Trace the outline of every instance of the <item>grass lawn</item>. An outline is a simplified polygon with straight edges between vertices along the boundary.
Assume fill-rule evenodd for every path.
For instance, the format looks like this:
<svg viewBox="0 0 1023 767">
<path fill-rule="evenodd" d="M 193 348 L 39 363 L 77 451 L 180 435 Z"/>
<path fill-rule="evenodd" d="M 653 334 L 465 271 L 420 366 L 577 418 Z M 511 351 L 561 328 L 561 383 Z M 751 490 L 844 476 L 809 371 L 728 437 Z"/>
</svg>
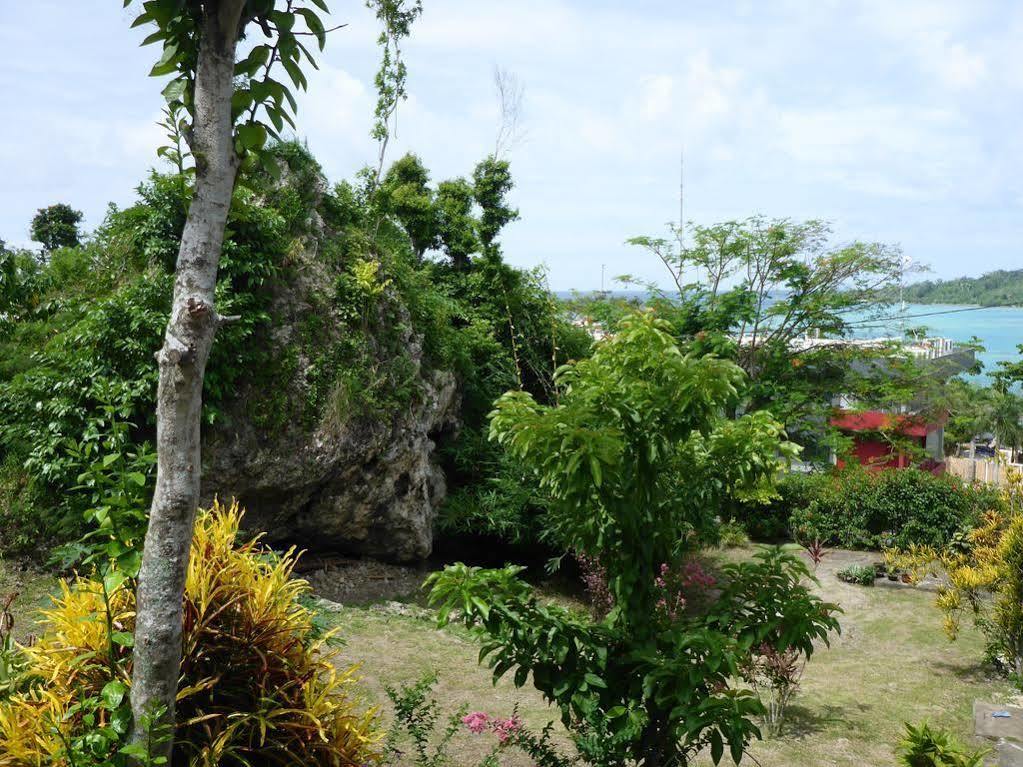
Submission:
<svg viewBox="0 0 1023 767">
<path fill-rule="evenodd" d="M 948 728 L 971 743 L 973 700 L 1004 701 L 1013 694 L 1005 680 L 990 678 L 981 666 L 983 640 L 974 630 L 965 630 L 957 643 L 949 643 L 941 628 L 942 616 L 933 605 L 934 594 L 910 589 L 871 588 L 844 584 L 833 573 L 853 562 L 871 562 L 877 555 L 834 551 L 826 557 L 819 570 L 822 596 L 843 606 L 842 635 L 816 653 L 807 668 L 800 692 L 794 697 L 782 735 L 753 746 L 751 752 L 764 767 L 887 767 L 895 764 L 894 748 L 901 736 L 904 721 L 917 722 L 925 719 Z M 507 715 L 516 702 L 527 724 L 537 728 L 557 716 L 530 687 L 517 690 L 506 680 L 493 688 L 488 670 L 476 666 L 477 644 L 462 630 L 437 630 L 429 616 L 396 614 L 372 606 L 345 608 L 336 616 L 346 642 L 345 657 L 360 664 L 368 695 L 375 703 L 385 704 L 384 686 L 413 681 L 434 670 L 438 675 L 437 695 L 445 714 L 464 703 L 492 714 Z M 489 736 L 462 732 L 451 746 L 455 765 L 473 767 L 493 743 Z M 527 760 L 508 761 L 509 765 L 529 764 Z"/>
<path fill-rule="evenodd" d="M 894 764 L 893 750 L 900 737 L 904 721 L 916 722 L 927 719 L 971 741 L 971 710 L 974 699 L 1003 702 L 1013 694 L 1006 681 L 988 677 L 981 665 L 983 639 L 970 628 L 953 644 L 942 633 L 940 612 L 933 606 L 934 594 L 910 589 L 868 588 L 846 584 L 835 578 L 835 571 L 853 562 L 871 562 L 877 555 L 832 551 L 819 570 L 822 596 L 843 606 L 842 633 L 829 648 L 821 648 L 809 664 L 780 737 L 753 745 L 751 752 L 764 767 L 888 767 Z M 431 671 L 439 676 L 435 692 L 445 718 L 462 704 L 496 715 L 508 716 L 516 704 L 527 725 L 537 729 L 558 716 L 532 688 L 515 689 L 507 679 L 493 687 L 489 671 L 477 665 L 478 646 L 462 628 L 437 629 L 430 615 L 415 607 L 394 609 L 380 604 L 345 607 L 328 615 L 342 628 L 344 659 L 359 663 L 368 701 L 381 706 L 384 725 L 391 721 L 384 686 L 413 682 Z M 16 633 L 22 639 L 35 630 L 30 616 L 55 586 L 54 578 L 0 560 L 0 596 L 17 590 Z M 474 767 L 494 743 L 492 735 L 473 735 L 461 728 L 450 748 L 455 766 Z M 527 767 L 530 761 L 516 754 L 502 762 L 507 767 Z M 399 591 L 420 580 L 415 572 L 394 586 Z"/>
</svg>

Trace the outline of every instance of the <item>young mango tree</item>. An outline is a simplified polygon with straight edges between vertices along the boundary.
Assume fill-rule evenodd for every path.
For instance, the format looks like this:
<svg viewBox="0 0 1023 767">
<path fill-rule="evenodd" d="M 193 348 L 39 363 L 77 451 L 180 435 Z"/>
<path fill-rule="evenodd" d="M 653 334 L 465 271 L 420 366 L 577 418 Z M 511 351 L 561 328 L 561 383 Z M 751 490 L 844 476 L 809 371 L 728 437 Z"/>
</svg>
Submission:
<svg viewBox="0 0 1023 767">
<path fill-rule="evenodd" d="M 194 163 L 194 188 L 178 251 L 171 311 L 158 361 L 157 428 L 158 471 L 138 581 L 137 611 L 131 692 L 135 743 L 144 742 L 155 723 L 172 724 L 181 657 L 183 593 L 194 520 L 200 492 L 200 422 L 205 368 L 217 328 L 231 318 L 218 315 L 214 301 L 219 259 L 237 174 L 243 163 L 259 163 L 264 143 L 293 122 L 296 104 L 290 87 L 306 88 L 303 66 L 315 62 L 303 39 L 315 40 L 322 51 L 327 33 L 317 12 L 328 12 L 324 0 L 263 0 L 146 0 L 132 26 L 156 27 L 142 44 L 162 43 L 162 56 L 149 74 L 173 77 L 163 91 L 172 113 L 183 113 L 181 127 Z M 239 43 L 252 31 L 260 37 L 240 58 Z M 153 757 L 169 759 L 173 743 L 166 738 Z M 290 86 L 275 77 L 278 64 L 286 73 Z"/>
<path fill-rule="evenodd" d="M 736 684 L 744 660 L 767 646 L 811 656 L 814 641 L 837 629 L 836 606 L 822 602 L 808 588 L 809 571 L 801 561 L 776 549 L 724 569 L 721 584 L 699 598 L 692 585 L 708 586 L 691 557 L 695 547 L 714 536 L 722 503 L 736 491 L 767 481 L 797 448 L 786 440 L 781 425 L 763 411 L 728 420 L 745 376 L 734 363 L 711 356 L 685 356 L 673 341 L 669 325 L 647 312 L 624 319 L 615 335 L 598 346 L 592 357 L 558 370 L 558 404 L 545 407 L 520 390 L 503 395 L 491 417 L 491 435 L 534 472 L 541 486 L 553 499 L 545 524 L 551 542 L 602 567 L 613 606 L 599 621 L 541 601 L 519 577 L 520 567 L 486 570 L 458 564 L 430 577 L 431 597 L 445 623 L 457 608 L 466 624 L 483 635 L 482 652 L 497 677 L 513 671 L 516 686 L 531 681 L 559 709 L 582 757 L 593 765 L 685 765 L 705 747 L 717 763 L 727 746 L 736 763 L 759 731 L 752 718 L 764 711 L 755 693 Z"/>
</svg>

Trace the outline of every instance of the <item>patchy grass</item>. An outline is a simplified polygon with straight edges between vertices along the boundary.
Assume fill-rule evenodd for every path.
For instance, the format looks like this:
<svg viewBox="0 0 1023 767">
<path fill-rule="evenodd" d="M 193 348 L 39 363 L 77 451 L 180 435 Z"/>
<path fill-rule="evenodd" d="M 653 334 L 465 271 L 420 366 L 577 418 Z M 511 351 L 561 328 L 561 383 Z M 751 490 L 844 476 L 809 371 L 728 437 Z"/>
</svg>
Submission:
<svg viewBox="0 0 1023 767">
<path fill-rule="evenodd" d="M 381 706 L 385 727 L 391 723 L 390 705 L 385 692 L 385 686 L 399 687 L 403 683 L 412 683 L 431 673 L 438 674 L 433 696 L 440 702 L 441 718 L 437 730 L 442 730 L 448 717 L 465 704 L 471 710 L 481 710 L 493 715 L 510 716 L 516 704 L 527 726 L 536 731 L 560 716 L 556 709 L 549 708 L 533 688 L 515 689 L 509 678 L 492 685 L 491 671 L 476 664 L 479 646 L 461 626 L 438 629 L 432 614 L 418 613 L 411 615 L 393 614 L 378 607 L 347 608 L 333 616 L 341 628 L 344 645 L 342 653 L 346 661 L 360 663 L 365 690 L 371 703 Z M 474 767 L 496 742 L 491 734 L 474 735 L 462 727 L 449 746 L 453 765 Z M 510 767 L 525 767 L 532 762 L 520 754 L 509 754 L 501 763 Z"/>
<path fill-rule="evenodd" d="M 29 565 L 5 559 L 0 555 L 0 603 L 6 602 L 7 595 L 18 594 L 13 603 L 14 627 L 14 637 L 21 642 L 34 633 L 38 609 L 47 605 L 49 595 L 54 592 L 57 584 L 57 578 L 36 569 Z"/>
<path fill-rule="evenodd" d="M 1005 701 L 1013 693 L 1007 681 L 990 677 L 980 665 L 984 642 L 977 632 L 967 629 L 956 643 L 949 642 L 942 631 L 942 615 L 933 605 L 934 594 L 910 589 L 867 588 L 840 582 L 834 572 L 853 563 L 869 563 L 878 555 L 832 551 L 819 569 L 822 596 L 843 606 L 842 635 L 834 638 L 830 648 L 821 647 L 806 669 L 801 690 L 794 698 L 781 735 L 754 745 L 750 752 L 762 764 L 789 767 L 886 767 L 894 764 L 894 749 L 902 735 L 903 723 L 925 720 L 947 728 L 972 743 L 972 704 L 975 699 Z M 335 616 L 344 636 L 346 658 L 360 663 L 369 697 L 382 706 L 385 723 L 390 721 L 383 686 L 413 681 L 434 670 L 438 676 L 436 695 L 446 715 L 464 704 L 489 713 L 507 715 L 517 702 L 525 721 L 535 729 L 559 717 L 531 687 L 517 690 L 505 679 L 494 688 L 488 671 L 477 666 L 478 645 L 461 629 L 438 630 L 429 616 L 413 611 L 412 615 L 396 614 L 378 606 L 344 609 Z M 452 747 L 453 764 L 473 767 L 494 742 L 488 736 L 460 733 Z M 749 549 L 722 554 L 728 557 L 748 555 Z M 529 764 L 508 760 L 507 765 Z M 698 764 L 710 765 L 709 757 Z"/>
<path fill-rule="evenodd" d="M 975 699 L 1002 702 L 1013 694 L 1010 684 L 989 676 L 980 665 L 984 642 L 978 633 L 967 628 L 957 643 L 949 643 L 941 629 L 942 615 L 933 605 L 934 594 L 910 589 L 867 588 L 840 582 L 834 572 L 853 563 L 870 563 L 877 555 L 833 551 L 824 559 L 819 572 L 822 596 L 843 606 L 842 635 L 834 639 L 830 648 L 822 647 L 809 664 L 780 736 L 754 745 L 750 752 L 764 767 L 887 767 L 894 764 L 894 749 L 902 733 L 903 721 L 931 720 L 971 742 L 972 704 Z M 493 686 L 489 671 L 477 665 L 478 645 L 462 628 L 437 629 L 429 613 L 414 606 L 367 605 L 344 608 L 328 615 L 342 630 L 344 660 L 360 662 L 368 701 L 381 707 L 383 724 L 391 723 L 385 687 L 414 682 L 432 671 L 439 675 L 435 693 L 445 717 L 464 705 L 496 715 L 509 715 L 516 704 L 528 725 L 536 730 L 559 716 L 532 688 L 515 689 L 507 679 Z M 16 634 L 22 640 L 35 629 L 31 615 L 54 589 L 56 578 L 0 559 L 0 596 L 17 590 L 20 595 L 15 606 Z M 452 764 L 473 767 L 494 743 L 492 734 L 473 735 L 462 729 L 451 744 Z M 529 760 L 518 754 L 501 762 L 507 767 L 527 767 Z M 721 557 L 748 557 L 749 549 L 724 552 Z M 551 597 L 566 602 L 571 600 L 560 592 Z"/>
</svg>

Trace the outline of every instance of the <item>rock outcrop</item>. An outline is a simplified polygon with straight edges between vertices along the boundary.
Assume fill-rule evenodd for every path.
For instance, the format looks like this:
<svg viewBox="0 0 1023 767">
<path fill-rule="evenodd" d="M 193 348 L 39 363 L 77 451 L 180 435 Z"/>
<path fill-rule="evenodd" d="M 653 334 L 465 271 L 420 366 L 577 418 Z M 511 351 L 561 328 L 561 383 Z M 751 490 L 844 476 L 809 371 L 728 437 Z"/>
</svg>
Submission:
<svg viewBox="0 0 1023 767">
<path fill-rule="evenodd" d="M 322 425 L 310 433 L 288 427 L 276 435 L 262 434 L 248 422 L 220 432 L 208 447 L 203 486 L 204 499 L 236 497 L 246 510 L 246 527 L 266 532 L 271 541 L 292 541 L 307 549 L 332 549 L 397 561 L 411 561 L 428 557 L 432 547 L 432 528 L 437 509 L 446 492 L 444 476 L 434 457 L 437 435 L 452 426 L 456 390 L 453 376 L 447 373 L 434 373 L 425 386 L 417 406 L 391 423 L 370 426 L 355 419 L 339 430 Z"/>
<path fill-rule="evenodd" d="M 399 344 L 409 364 L 407 372 L 414 393 L 409 402 L 382 417 L 379 413 L 318 414 L 314 424 L 290 415 L 273 428 L 257 425 L 262 419 L 252 417 L 252 400 L 259 403 L 259 391 L 244 392 L 222 423 L 210 429 L 204 446 L 203 499 L 235 497 L 246 510 L 246 527 L 265 532 L 270 542 L 293 543 L 304 549 L 332 550 L 400 562 L 422 560 L 431 554 L 433 525 L 438 506 L 445 496 L 445 479 L 434 452 L 439 435 L 455 429 L 459 394 L 452 373 L 425 369 L 421 341 L 411 328 L 401 304 L 390 301 L 383 310 L 392 328 L 400 328 Z M 314 285 L 330 283 L 310 262 L 304 278 L 278 291 L 273 312 L 276 318 L 271 344 L 278 350 L 299 348 L 297 368 L 283 384 L 300 391 L 314 366 L 306 349 L 296 341 L 296 326 L 308 312 L 330 312 L 323 304 L 308 300 Z M 331 343 L 331 335 L 339 324 L 328 322 L 322 343 Z"/>
</svg>

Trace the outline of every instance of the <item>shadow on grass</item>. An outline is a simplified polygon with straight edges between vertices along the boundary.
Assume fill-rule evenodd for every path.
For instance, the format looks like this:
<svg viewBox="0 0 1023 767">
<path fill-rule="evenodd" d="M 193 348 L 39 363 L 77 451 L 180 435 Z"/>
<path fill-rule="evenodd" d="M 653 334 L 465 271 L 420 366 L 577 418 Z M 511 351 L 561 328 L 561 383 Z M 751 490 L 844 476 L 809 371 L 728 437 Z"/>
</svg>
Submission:
<svg viewBox="0 0 1023 767">
<path fill-rule="evenodd" d="M 999 679 L 999 674 L 994 668 L 980 660 L 972 662 L 966 661 L 955 663 L 937 659 L 929 664 L 930 668 L 941 677 L 954 677 L 964 682 L 983 684 Z"/>
<path fill-rule="evenodd" d="M 798 704 L 790 704 L 787 709 L 779 737 L 804 737 L 813 735 L 838 727 L 849 729 L 855 729 L 855 725 L 849 717 L 849 712 L 846 707 L 827 704 L 820 706 L 809 707 Z M 869 711 L 871 707 L 865 704 L 860 704 L 856 707 L 861 713 Z"/>
</svg>

